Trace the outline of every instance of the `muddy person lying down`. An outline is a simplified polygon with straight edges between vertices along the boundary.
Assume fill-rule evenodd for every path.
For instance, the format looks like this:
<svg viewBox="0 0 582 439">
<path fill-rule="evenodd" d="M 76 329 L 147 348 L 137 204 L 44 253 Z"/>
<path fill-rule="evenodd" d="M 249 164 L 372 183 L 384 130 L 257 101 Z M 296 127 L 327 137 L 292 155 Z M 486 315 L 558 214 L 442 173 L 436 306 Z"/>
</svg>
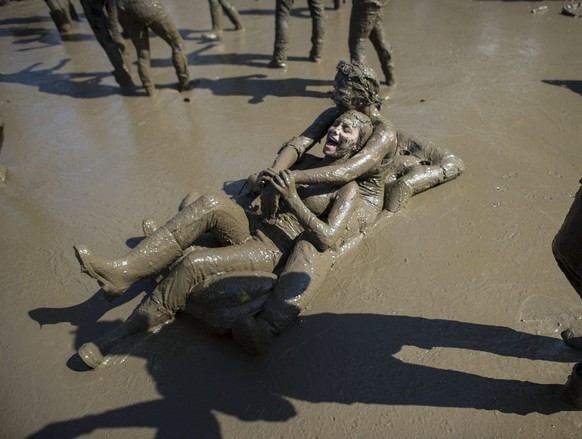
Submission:
<svg viewBox="0 0 582 439">
<path fill-rule="evenodd" d="M 193 252 L 181 260 L 159 284 L 156 289 L 117 330 L 79 348 L 79 354 L 90 367 L 98 366 L 112 346 L 127 336 L 149 329 L 169 320 L 180 310 L 185 310 L 218 332 L 232 332 L 234 339 L 249 352 L 262 352 L 274 336 L 289 325 L 316 293 L 331 268 L 333 257 L 371 225 L 383 207 L 395 211 L 403 207 L 411 195 L 456 177 L 463 171 L 462 162 L 453 155 L 395 131 L 391 124 L 380 115 L 379 83 L 369 67 L 339 62 L 334 85 L 335 108 L 326 111 L 302 134 L 285 143 L 271 168 L 249 178 L 249 186 L 261 191 L 261 211 L 245 211 L 225 195 L 209 195 L 197 198 L 163 226 L 153 232 L 148 229 L 147 238 L 127 255 L 118 259 L 108 260 L 95 256 L 85 246 L 76 246 L 76 252 L 83 271 L 97 280 L 111 301 L 138 280 L 155 275 L 181 258 L 184 250 L 201 234 L 210 231 L 224 247 Z M 325 136 L 324 158 L 316 160 L 304 153 Z"/>
<path fill-rule="evenodd" d="M 193 294 L 199 293 L 207 299 L 208 295 L 200 287 L 218 274 L 240 272 L 285 274 L 287 258 L 306 240 L 322 252 L 335 249 L 373 223 L 382 206 L 385 174 L 366 180 L 366 198 L 362 197 L 361 182 L 354 181 L 341 185 L 296 185 L 290 171 L 284 170 L 270 178 L 268 184 L 281 198 L 276 213 L 267 216 L 261 211 L 246 210 L 225 195 L 204 195 L 186 206 L 168 222 L 151 233 L 125 256 L 110 261 L 97 256 L 84 246 L 76 246 L 75 250 L 83 271 L 95 278 L 110 298 L 121 294 L 136 281 L 152 276 L 175 263 L 185 250 L 204 233 L 211 232 L 223 246 L 216 248 L 204 248 L 191 252 L 180 261 L 121 326 L 98 340 L 81 346 L 78 354 L 92 368 L 102 363 L 104 356 L 115 343 L 130 335 L 150 329 L 171 319 L 179 311 L 183 310 Z M 357 152 L 370 137 L 372 130 L 371 120 L 365 115 L 355 111 L 348 111 L 340 116 L 330 127 L 323 149 L 324 158 L 310 160 L 309 168 L 321 167 L 344 161 Z"/>
</svg>

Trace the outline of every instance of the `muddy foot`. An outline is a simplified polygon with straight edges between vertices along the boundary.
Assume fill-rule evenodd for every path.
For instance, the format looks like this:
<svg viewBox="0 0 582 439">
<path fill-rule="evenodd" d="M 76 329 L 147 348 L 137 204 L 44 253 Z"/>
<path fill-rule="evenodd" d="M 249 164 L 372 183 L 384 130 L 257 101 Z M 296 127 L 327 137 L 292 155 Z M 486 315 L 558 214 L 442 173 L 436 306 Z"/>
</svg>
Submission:
<svg viewBox="0 0 582 439">
<path fill-rule="evenodd" d="M 86 246 L 78 245 L 74 247 L 75 255 L 81 267 L 81 272 L 85 273 L 97 281 L 101 287 L 108 301 L 112 301 L 124 292 L 132 285 L 130 284 L 115 282 L 106 275 L 103 267 L 108 268 L 108 263 L 100 258 L 92 254 Z M 101 269 L 97 268 L 101 265 Z"/>
<path fill-rule="evenodd" d="M 582 330 L 572 328 L 568 328 L 561 333 L 562 338 L 566 344 L 572 348 L 577 350 L 582 351 Z"/>
<path fill-rule="evenodd" d="M 78 353 L 79 356 L 87 366 L 93 369 L 98 367 L 103 364 L 105 357 L 106 352 L 102 352 L 102 350 L 95 342 L 89 342 L 84 344 L 79 348 Z"/>
</svg>

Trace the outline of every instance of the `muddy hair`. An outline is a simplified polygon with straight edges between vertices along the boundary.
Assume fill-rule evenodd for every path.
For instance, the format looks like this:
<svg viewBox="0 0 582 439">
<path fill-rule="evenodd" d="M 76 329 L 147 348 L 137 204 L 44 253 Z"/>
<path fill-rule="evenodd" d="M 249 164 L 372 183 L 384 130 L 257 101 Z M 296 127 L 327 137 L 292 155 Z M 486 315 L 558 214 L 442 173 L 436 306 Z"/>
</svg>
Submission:
<svg viewBox="0 0 582 439">
<path fill-rule="evenodd" d="M 353 126 L 359 129 L 359 133 L 356 151 L 358 151 L 364 146 L 371 136 L 373 131 L 373 125 L 370 118 L 366 115 L 358 111 L 354 110 L 349 110 L 342 114 L 342 117 L 348 116 L 355 121 Z"/>
<path fill-rule="evenodd" d="M 342 60 L 338 62 L 336 68 L 337 72 L 336 76 L 341 75 L 345 76 L 351 83 L 353 90 L 357 92 L 359 98 L 366 106 L 371 105 L 375 106 L 380 111 L 382 104 L 382 100 L 379 95 L 380 85 L 375 72 L 370 66 L 356 62 L 349 63 Z"/>
</svg>

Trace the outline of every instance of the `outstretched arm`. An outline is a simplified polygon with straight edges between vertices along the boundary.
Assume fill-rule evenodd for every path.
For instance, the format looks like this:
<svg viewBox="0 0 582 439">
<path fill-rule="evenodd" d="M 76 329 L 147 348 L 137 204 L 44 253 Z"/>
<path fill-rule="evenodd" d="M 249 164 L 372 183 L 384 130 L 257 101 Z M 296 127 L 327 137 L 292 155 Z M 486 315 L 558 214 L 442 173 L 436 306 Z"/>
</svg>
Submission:
<svg viewBox="0 0 582 439">
<path fill-rule="evenodd" d="M 320 220 L 304 203 L 299 196 L 296 189 L 291 171 L 285 170 L 272 178 L 271 185 L 277 190 L 285 200 L 290 210 L 298 219 L 300 223 L 312 239 L 309 239 L 317 249 L 322 252 L 327 250 L 335 245 L 345 230 L 348 223 L 357 206 L 357 185 L 354 183 L 348 184 L 339 189 L 335 195 L 331 209 L 327 217 L 327 222 Z"/>
<path fill-rule="evenodd" d="M 322 112 L 308 128 L 303 131 L 301 135 L 294 137 L 283 144 L 278 153 L 271 167 L 259 173 L 251 175 L 247 180 L 247 184 L 252 191 L 259 193 L 262 185 L 269 181 L 272 176 L 279 172 L 292 166 L 308 151 L 325 136 L 329 127 L 340 114 L 337 108 L 333 107 Z"/>
<path fill-rule="evenodd" d="M 381 117 L 377 117 L 375 123 L 373 134 L 367 142 L 363 149 L 345 162 L 341 164 L 314 169 L 293 171 L 293 175 L 297 184 L 344 184 L 357 178 L 369 171 L 384 159 L 392 158 L 396 154 L 397 146 L 397 139 L 396 130 L 388 121 Z"/>
</svg>

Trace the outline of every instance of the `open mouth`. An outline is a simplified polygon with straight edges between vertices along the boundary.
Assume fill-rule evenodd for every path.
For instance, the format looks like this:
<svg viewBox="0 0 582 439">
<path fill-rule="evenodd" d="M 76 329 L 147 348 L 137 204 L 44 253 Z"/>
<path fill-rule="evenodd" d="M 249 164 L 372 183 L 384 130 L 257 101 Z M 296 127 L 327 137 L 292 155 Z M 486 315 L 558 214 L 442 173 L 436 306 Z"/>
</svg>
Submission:
<svg viewBox="0 0 582 439">
<path fill-rule="evenodd" d="M 339 143 L 339 137 L 330 135 L 328 135 L 324 148 L 325 151 L 335 151 L 336 148 Z"/>
</svg>

